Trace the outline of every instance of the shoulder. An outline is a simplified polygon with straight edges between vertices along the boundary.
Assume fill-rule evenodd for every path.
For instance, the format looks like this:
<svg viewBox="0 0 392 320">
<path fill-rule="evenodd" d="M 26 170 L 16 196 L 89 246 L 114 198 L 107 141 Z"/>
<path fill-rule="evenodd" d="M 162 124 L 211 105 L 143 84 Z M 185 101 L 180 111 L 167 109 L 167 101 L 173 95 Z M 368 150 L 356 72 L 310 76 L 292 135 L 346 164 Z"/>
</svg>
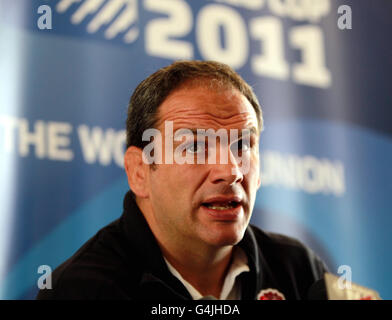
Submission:
<svg viewBox="0 0 392 320">
<path fill-rule="evenodd" d="M 38 294 L 37 299 L 116 299 L 125 298 L 129 296 L 124 288 L 126 283 L 132 282 L 133 278 L 129 276 L 138 272 L 132 268 L 138 263 L 133 263 L 129 259 L 133 256 L 129 254 L 126 242 L 118 228 L 119 220 L 116 221 L 105 227 L 90 239 L 72 256 L 54 270 L 51 276 L 52 285 L 52 289 L 42 289 Z"/>
<path fill-rule="evenodd" d="M 303 274 L 308 273 L 313 279 L 318 279 L 322 278 L 327 269 L 326 265 L 324 263 L 313 250 L 297 239 L 289 236 L 276 233 L 263 231 L 257 227 L 252 225 L 251 228 L 255 237 L 257 244 L 265 259 L 270 264 L 302 273 Z"/>
<path fill-rule="evenodd" d="M 299 240 L 293 237 L 277 233 L 262 230 L 256 226 L 250 224 L 250 228 L 254 235 L 256 240 L 257 244 L 263 247 L 263 250 L 276 249 L 278 248 L 286 251 L 311 251 L 311 249 Z"/>
</svg>

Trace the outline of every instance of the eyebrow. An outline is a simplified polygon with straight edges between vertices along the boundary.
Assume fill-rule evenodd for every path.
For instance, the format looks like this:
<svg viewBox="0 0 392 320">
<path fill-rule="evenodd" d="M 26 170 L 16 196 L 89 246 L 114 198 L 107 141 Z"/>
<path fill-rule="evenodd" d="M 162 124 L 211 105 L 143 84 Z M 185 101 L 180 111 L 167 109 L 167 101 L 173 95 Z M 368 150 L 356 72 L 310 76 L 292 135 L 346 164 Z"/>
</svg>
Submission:
<svg viewBox="0 0 392 320">
<path fill-rule="evenodd" d="M 198 134 L 198 130 L 204 130 L 203 136 L 209 136 L 205 131 L 207 131 L 210 129 L 200 128 L 180 128 L 172 130 L 175 132 L 174 137 L 178 137 L 177 136 L 186 134 L 190 131 L 193 135 L 197 135 Z M 251 136 L 252 135 L 258 135 L 258 130 L 256 127 L 252 126 L 252 127 L 240 129 L 236 129 L 239 131 L 238 138 L 241 138 L 243 133 L 243 130 L 248 130 Z M 222 128 L 217 130 L 211 129 L 214 130 L 216 132 L 222 129 L 224 130 L 226 130 Z M 229 133 L 231 129 L 225 129 L 228 130 L 229 130 Z M 220 136 L 218 135 L 220 134 L 216 135 L 214 136 Z"/>
</svg>

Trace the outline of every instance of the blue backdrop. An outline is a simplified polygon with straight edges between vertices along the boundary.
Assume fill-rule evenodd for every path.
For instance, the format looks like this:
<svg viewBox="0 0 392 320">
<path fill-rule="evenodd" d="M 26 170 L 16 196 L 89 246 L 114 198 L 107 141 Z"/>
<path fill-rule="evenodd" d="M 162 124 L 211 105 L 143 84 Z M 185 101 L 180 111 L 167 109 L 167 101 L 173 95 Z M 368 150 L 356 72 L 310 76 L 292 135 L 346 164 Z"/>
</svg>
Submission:
<svg viewBox="0 0 392 320">
<path fill-rule="evenodd" d="M 327 263 L 332 272 L 336 273 L 341 265 L 350 265 L 354 282 L 377 289 L 383 299 L 392 299 L 392 243 L 390 198 L 392 194 L 392 110 L 392 44 L 390 40 L 392 5 L 390 0 L 302 0 L 203 0 L 195 1 L 173 0 L 0 0 L 0 299 L 29 299 L 36 296 L 39 265 L 48 265 L 53 269 L 67 258 L 100 228 L 121 215 L 123 196 L 128 189 L 122 162 L 125 138 L 124 128 L 128 100 L 137 84 L 157 69 L 179 59 L 217 60 L 230 64 L 252 85 L 263 106 L 265 125 L 260 144 L 262 184 L 251 221 L 262 228 L 298 237 L 316 251 Z"/>
</svg>

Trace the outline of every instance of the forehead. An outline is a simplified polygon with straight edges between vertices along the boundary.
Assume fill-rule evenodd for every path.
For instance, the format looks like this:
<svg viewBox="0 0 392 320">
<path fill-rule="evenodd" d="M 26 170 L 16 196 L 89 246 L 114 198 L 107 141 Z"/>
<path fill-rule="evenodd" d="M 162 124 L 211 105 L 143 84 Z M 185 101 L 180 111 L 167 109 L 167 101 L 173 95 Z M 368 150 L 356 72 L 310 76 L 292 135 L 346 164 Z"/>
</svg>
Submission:
<svg viewBox="0 0 392 320">
<path fill-rule="evenodd" d="M 255 110 L 246 97 L 235 88 L 213 89 L 201 86 L 183 87 L 172 92 L 163 102 L 160 106 L 157 127 L 164 126 L 164 121 L 173 121 L 175 128 L 201 128 L 205 129 L 234 128 L 240 129 L 253 127 L 258 128 L 257 118 Z"/>
</svg>

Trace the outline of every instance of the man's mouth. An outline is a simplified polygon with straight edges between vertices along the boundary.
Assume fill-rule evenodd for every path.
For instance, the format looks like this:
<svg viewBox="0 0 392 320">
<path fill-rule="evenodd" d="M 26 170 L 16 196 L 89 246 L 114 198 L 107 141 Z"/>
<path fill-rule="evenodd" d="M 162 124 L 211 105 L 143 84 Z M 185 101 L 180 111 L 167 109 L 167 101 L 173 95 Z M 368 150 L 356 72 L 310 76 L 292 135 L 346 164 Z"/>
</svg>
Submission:
<svg viewBox="0 0 392 320">
<path fill-rule="evenodd" d="M 227 210 L 231 209 L 236 208 L 240 205 L 240 202 L 236 201 L 218 201 L 214 202 L 206 202 L 202 203 L 202 206 L 206 207 L 213 210 Z"/>
<path fill-rule="evenodd" d="M 244 212 L 243 205 L 242 201 L 243 201 L 241 197 L 233 196 L 216 196 L 218 197 L 213 197 L 205 200 L 201 205 L 204 210 L 203 211 L 214 220 L 229 222 L 237 221 L 241 217 Z"/>
</svg>

